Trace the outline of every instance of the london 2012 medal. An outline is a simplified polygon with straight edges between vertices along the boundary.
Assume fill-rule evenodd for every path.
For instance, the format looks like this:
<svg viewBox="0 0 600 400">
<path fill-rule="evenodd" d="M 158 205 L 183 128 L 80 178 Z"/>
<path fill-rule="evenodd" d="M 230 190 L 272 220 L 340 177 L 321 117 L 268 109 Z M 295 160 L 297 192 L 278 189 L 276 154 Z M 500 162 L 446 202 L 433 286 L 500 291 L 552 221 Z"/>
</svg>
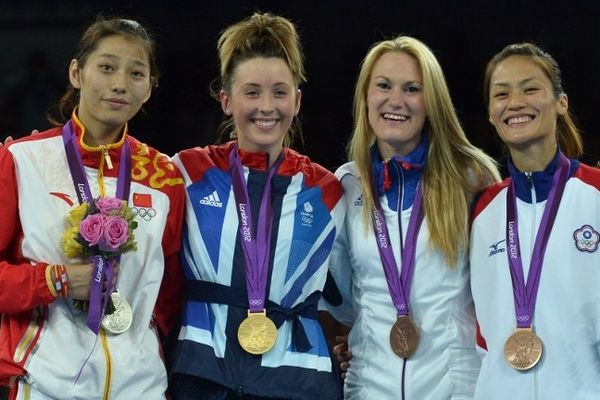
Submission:
<svg viewBox="0 0 600 400">
<path fill-rule="evenodd" d="M 399 316 L 390 331 L 390 344 L 392 349 L 395 354 L 402 358 L 409 358 L 416 350 L 420 338 L 418 329 L 416 325 L 408 315 L 404 316 Z"/>
<path fill-rule="evenodd" d="M 266 310 L 262 312 L 252 313 L 249 310 L 248 316 L 240 325 L 238 329 L 238 340 L 241 346 L 246 352 L 257 355 L 263 354 L 269 351 L 273 346 L 277 339 L 277 329 L 275 325 L 266 315 Z"/>
<path fill-rule="evenodd" d="M 541 358 L 543 350 L 543 344 L 539 337 L 535 334 L 531 328 L 518 328 L 507 339 L 504 346 L 504 355 L 506 360 L 511 367 L 517 370 L 523 371 L 531 369 L 538 363 Z"/>
<path fill-rule="evenodd" d="M 108 332 L 115 335 L 121 334 L 128 330 L 132 323 L 133 315 L 132 309 L 125 298 L 117 292 L 112 292 L 111 297 L 114 307 L 114 311 L 109 314 L 105 314 L 102 320 L 102 327 Z"/>
</svg>

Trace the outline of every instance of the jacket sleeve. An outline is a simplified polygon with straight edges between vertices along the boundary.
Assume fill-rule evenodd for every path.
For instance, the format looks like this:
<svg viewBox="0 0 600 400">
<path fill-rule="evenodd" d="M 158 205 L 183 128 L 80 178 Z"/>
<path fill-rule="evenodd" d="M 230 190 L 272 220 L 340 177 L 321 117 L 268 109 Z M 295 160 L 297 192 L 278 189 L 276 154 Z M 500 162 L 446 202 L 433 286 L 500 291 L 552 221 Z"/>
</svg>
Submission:
<svg viewBox="0 0 600 400">
<path fill-rule="evenodd" d="M 336 217 L 336 238 L 334 242 L 329 260 L 328 278 L 323 296 L 323 300 L 321 306 L 325 308 L 336 320 L 348 326 L 353 324 L 354 318 L 352 308 L 352 269 L 348 246 L 347 233 L 347 229 L 345 221 L 346 208 L 345 197 L 342 197 L 334 210 Z"/>
<path fill-rule="evenodd" d="M 158 324 L 162 337 L 167 337 L 171 329 L 180 317 L 184 300 L 185 280 L 179 257 L 182 239 L 182 229 L 184 216 L 185 198 L 185 190 L 182 183 L 172 187 L 173 192 L 170 196 L 171 203 L 166 225 L 162 240 L 162 245 L 165 258 L 165 268 L 161 285 L 155 308 L 154 316 Z"/>
<path fill-rule="evenodd" d="M 55 298 L 50 291 L 46 282 L 45 271 L 47 264 L 43 262 L 33 264 L 23 258 L 21 254 L 20 245 L 23 235 L 19 214 L 18 188 L 15 163 L 9 146 L 3 146 L 0 150 L 0 203 L 2 207 L 0 211 L 0 313 L 10 314 L 30 310 L 36 307 L 51 303 Z"/>
</svg>

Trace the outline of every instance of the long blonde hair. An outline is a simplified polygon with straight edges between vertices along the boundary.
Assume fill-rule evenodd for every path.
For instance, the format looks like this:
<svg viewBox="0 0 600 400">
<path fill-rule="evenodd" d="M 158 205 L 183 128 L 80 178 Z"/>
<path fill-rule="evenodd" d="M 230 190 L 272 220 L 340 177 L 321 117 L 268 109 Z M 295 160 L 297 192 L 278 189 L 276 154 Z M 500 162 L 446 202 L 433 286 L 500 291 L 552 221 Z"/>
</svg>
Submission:
<svg viewBox="0 0 600 400">
<path fill-rule="evenodd" d="M 368 226 L 371 214 L 375 207 L 372 188 L 373 174 L 372 162 L 370 149 L 376 143 L 376 135 L 369 123 L 367 105 L 367 93 L 373 67 L 383 54 L 390 52 L 403 52 L 413 57 L 418 63 L 422 74 L 424 97 L 427 113 L 427 130 L 429 138 L 428 160 L 425 167 L 422 182 L 423 206 L 430 232 L 431 245 L 442 252 L 448 265 L 455 265 L 462 251 L 466 251 L 469 238 L 469 200 L 473 194 L 484 188 L 491 181 L 500 180 L 495 161 L 470 143 L 463 131 L 453 106 L 442 69 L 432 51 L 422 42 L 414 38 L 406 36 L 400 36 L 393 39 L 376 43 L 369 51 L 363 61 L 356 85 L 354 99 L 354 131 L 348 147 L 348 155 L 350 160 L 354 161 L 361 177 L 363 197 L 364 224 Z"/>
</svg>

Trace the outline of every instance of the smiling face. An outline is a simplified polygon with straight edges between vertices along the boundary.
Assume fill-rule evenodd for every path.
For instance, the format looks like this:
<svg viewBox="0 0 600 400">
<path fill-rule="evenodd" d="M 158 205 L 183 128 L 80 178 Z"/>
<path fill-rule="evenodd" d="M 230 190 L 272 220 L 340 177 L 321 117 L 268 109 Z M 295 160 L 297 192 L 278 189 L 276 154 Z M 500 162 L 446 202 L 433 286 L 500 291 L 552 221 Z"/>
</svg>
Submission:
<svg viewBox="0 0 600 400">
<path fill-rule="evenodd" d="M 489 91 L 489 118 L 503 142 L 507 145 L 512 154 L 517 153 L 545 154 L 545 158 L 553 156 L 557 145 L 556 128 L 558 115 L 566 113 L 568 106 L 566 95 L 562 94 L 557 99 L 549 79 L 535 62 L 525 56 L 510 56 L 497 65 L 491 76 Z"/>
<path fill-rule="evenodd" d="M 282 150 L 284 138 L 288 131 L 294 117 L 299 113 L 301 94 L 297 88 L 290 69 L 284 60 L 280 58 L 270 58 L 256 57 L 240 62 L 235 68 L 229 92 L 222 91 L 220 95 L 222 108 L 226 115 L 232 115 L 239 147 L 244 150 L 254 152 L 268 152 L 272 163 Z"/>
<path fill-rule="evenodd" d="M 117 139 L 125 123 L 131 119 L 149 98 L 151 93 L 150 67 L 147 53 L 141 42 L 118 35 L 114 35 L 102 39 L 95 50 L 90 53 L 84 65 L 80 65 L 76 59 L 72 61 L 69 70 L 70 83 L 81 93 L 77 112 L 79 118 L 86 128 L 87 134 L 85 138 L 92 145 L 111 143 Z"/>
<path fill-rule="evenodd" d="M 423 128 L 427 116 L 423 88 L 422 76 L 417 60 L 405 52 L 392 51 L 382 55 L 373 66 L 368 84 L 367 95 L 368 121 L 376 136 L 378 148 L 383 158 L 388 158 L 394 155 L 405 155 L 411 152 L 420 142 Z"/>
</svg>

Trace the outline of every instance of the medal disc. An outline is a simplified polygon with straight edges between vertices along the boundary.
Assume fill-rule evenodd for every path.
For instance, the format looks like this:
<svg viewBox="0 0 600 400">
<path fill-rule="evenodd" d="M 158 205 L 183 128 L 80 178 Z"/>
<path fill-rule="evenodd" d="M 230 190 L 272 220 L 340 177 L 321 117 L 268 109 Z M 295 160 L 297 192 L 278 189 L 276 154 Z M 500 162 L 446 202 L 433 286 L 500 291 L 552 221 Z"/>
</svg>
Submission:
<svg viewBox="0 0 600 400">
<path fill-rule="evenodd" d="M 390 344 L 392 349 L 395 354 L 402 358 L 408 358 L 415 352 L 419 342 L 419 332 L 417 327 L 409 316 L 399 316 L 390 331 Z"/>
<path fill-rule="evenodd" d="M 525 329 L 518 329 L 507 338 L 504 347 L 504 355 L 506 360 L 512 368 L 523 371 L 533 368 L 540 360 L 543 350 L 543 344 L 537 335 L 529 328 Z"/>
<path fill-rule="evenodd" d="M 102 327 L 108 332 L 112 334 L 120 334 L 128 330 L 132 323 L 133 315 L 132 309 L 124 297 L 117 292 L 112 292 L 111 297 L 115 310 L 110 314 L 105 314 L 102 320 Z"/>
<path fill-rule="evenodd" d="M 265 353 L 271 349 L 275 343 L 277 338 L 277 329 L 274 323 L 267 317 L 265 312 L 259 313 L 252 313 L 248 312 L 248 316 L 240 325 L 238 329 L 238 340 L 241 346 L 246 352 L 257 355 Z"/>
</svg>

